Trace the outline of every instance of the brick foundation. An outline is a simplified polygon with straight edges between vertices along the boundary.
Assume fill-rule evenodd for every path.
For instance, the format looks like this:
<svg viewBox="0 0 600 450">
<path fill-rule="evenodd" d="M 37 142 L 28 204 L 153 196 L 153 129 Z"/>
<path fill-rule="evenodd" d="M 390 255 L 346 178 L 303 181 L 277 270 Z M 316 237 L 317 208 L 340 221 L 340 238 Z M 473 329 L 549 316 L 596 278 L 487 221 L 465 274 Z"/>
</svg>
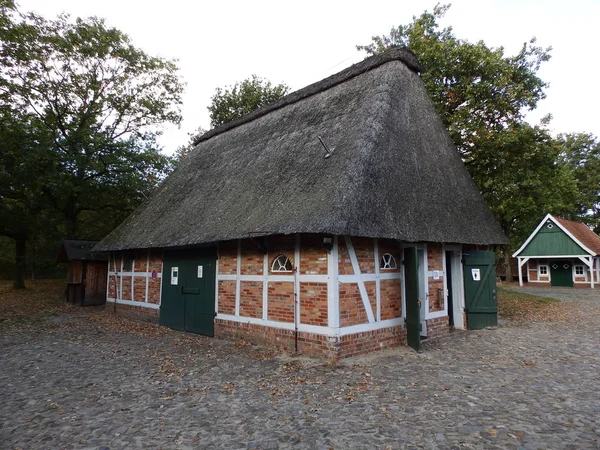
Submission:
<svg viewBox="0 0 600 450">
<path fill-rule="evenodd" d="M 121 304 L 116 303 L 116 309 L 114 303 L 110 302 L 111 303 L 106 303 L 105 308 L 110 311 L 115 311 L 119 315 L 137 320 L 140 320 L 149 322 L 158 323 L 159 319 L 159 309 L 145 307 L 141 306 L 137 306 Z"/>
<path fill-rule="evenodd" d="M 334 337 L 298 331 L 298 351 L 301 353 L 325 358 L 331 361 L 337 361 L 349 357 L 362 355 L 389 348 L 406 345 L 406 331 L 404 325 L 401 325 L 382 329 L 346 335 L 341 337 Z M 295 331 L 282 329 L 254 324 L 228 321 L 221 319 L 215 319 L 215 337 L 230 339 L 243 339 L 258 344 L 274 346 L 289 352 L 295 351 Z"/>
<path fill-rule="evenodd" d="M 427 338 L 435 338 L 440 337 L 446 335 L 450 332 L 449 321 L 448 315 L 447 316 L 431 319 L 426 320 L 427 328 Z"/>
</svg>

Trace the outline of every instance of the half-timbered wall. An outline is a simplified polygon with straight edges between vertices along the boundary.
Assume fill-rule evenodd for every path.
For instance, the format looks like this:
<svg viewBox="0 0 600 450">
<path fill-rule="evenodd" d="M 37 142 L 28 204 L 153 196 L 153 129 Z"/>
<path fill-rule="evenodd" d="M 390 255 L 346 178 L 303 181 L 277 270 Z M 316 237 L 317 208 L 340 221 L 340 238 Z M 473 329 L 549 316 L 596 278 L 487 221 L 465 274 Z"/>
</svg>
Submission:
<svg viewBox="0 0 600 450">
<path fill-rule="evenodd" d="M 217 335 L 243 335 L 248 338 L 261 336 L 267 341 L 289 347 L 295 340 L 297 329 L 299 350 L 324 354 L 335 359 L 404 344 L 406 339 L 404 320 L 402 246 L 394 240 L 353 237 L 332 237 L 331 247 L 324 245 L 323 235 L 307 234 L 219 242 L 216 280 L 217 288 L 215 330 Z M 138 251 L 134 254 L 112 254 L 109 263 L 108 300 L 123 308 L 151 311 L 157 316 L 160 303 L 162 272 L 162 251 Z M 448 328 L 445 278 L 444 245 L 423 244 L 424 258 L 423 263 L 426 319 L 432 335 L 442 335 Z"/>
<path fill-rule="evenodd" d="M 108 302 L 117 303 L 118 307 L 123 309 L 142 308 L 155 311 L 148 314 L 157 317 L 161 297 L 162 263 L 162 250 L 139 250 L 133 253 L 126 254 L 120 253 L 111 253 L 109 260 L 109 270 L 107 282 Z"/>
</svg>

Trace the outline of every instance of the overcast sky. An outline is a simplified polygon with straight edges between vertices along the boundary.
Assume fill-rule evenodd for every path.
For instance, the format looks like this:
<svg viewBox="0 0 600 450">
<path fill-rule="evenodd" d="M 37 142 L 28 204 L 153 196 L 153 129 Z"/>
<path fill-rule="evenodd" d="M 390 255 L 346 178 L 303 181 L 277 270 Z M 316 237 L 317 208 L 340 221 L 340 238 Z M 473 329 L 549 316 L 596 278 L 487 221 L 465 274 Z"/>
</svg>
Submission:
<svg viewBox="0 0 600 450">
<path fill-rule="evenodd" d="M 134 44 L 152 55 L 177 60 L 184 80 L 187 84 L 182 110 L 184 120 L 180 129 L 166 128 L 160 142 L 168 153 L 188 141 L 187 134 L 200 126 L 209 129 L 208 105 L 216 87 L 228 86 L 255 74 L 277 83 L 284 82 L 294 91 L 317 81 L 363 59 L 365 55 L 355 49 L 355 45 L 369 43 L 372 35 L 387 34 L 393 26 L 410 22 L 413 16 L 434 8 L 436 1 L 399 0 L 337 1 L 318 0 L 288 1 L 249 0 L 245 1 L 155 0 L 17 0 L 22 11 L 37 11 L 49 19 L 64 11 L 75 17 L 98 16 L 130 36 Z M 504 46 L 508 54 L 515 54 L 525 42 L 535 35 L 540 46 L 553 48 L 551 60 L 543 65 L 539 75 L 550 84 L 546 98 L 528 119 L 534 123 L 550 112 L 554 117 L 550 127 L 555 132 L 590 132 L 600 137 L 600 91 L 597 82 L 600 76 L 599 40 L 600 0 L 455 0 L 441 24 L 454 27 L 456 36 L 474 42 L 482 39 L 490 46 Z"/>
</svg>

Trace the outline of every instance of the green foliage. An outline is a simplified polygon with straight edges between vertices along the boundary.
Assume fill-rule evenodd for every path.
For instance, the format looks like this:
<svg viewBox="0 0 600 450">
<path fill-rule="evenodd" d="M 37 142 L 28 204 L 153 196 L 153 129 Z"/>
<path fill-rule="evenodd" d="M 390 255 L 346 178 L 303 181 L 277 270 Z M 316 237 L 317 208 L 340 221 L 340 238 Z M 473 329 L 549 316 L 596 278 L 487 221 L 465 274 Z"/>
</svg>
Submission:
<svg viewBox="0 0 600 450">
<path fill-rule="evenodd" d="M 198 140 L 206 131 L 202 127 L 198 127 L 196 131 L 192 133 L 188 133 L 188 142 L 184 145 L 178 147 L 175 153 L 175 159 L 174 163 L 177 164 L 194 149 Z"/>
<path fill-rule="evenodd" d="M 559 156 L 560 160 L 572 170 L 577 181 L 578 197 L 576 201 L 576 216 L 593 227 L 596 233 L 600 233 L 600 143 L 597 138 L 588 133 L 573 133 L 571 134 L 562 134 L 557 137 L 557 142 L 560 147 L 561 152 Z"/>
<path fill-rule="evenodd" d="M 545 97 L 544 90 L 548 85 L 536 75 L 541 64 L 550 58 L 550 48 L 542 49 L 533 38 L 514 56 L 506 56 L 503 48 L 491 48 L 481 41 L 473 43 L 457 38 L 450 27 L 442 29 L 438 23 L 450 6 L 438 4 L 432 12 L 425 12 L 410 23 L 392 29 L 389 35 L 373 37 L 370 44 L 356 47 L 372 55 L 392 46 L 402 45 L 411 48 L 423 66 L 421 77 L 431 98 L 476 184 L 511 240 L 513 246 L 518 244 L 547 212 L 568 216 L 574 214 L 577 195 L 577 181 L 569 165 L 559 159 L 560 145 L 553 140 L 545 126 L 549 118 L 544 119 L 540 125 L 533 127 L 524 122 L 524 112 L 535 108 L 538 102 Z"/>
<path fill-rule="evenodd" d="M 110 231 L 147 196 L 172 168 L 172 160 L 160 152 L 156 140 L 160 126 L 166 122 L 178 124 L 181 119 L 179 110 L 183 88 L 174 62 L 151 56 L 134 47 L 126 35 L 97 18 L 71 20 L 66 14 L 50 21 L 34 13 L 20 14 L 9 0 L 0 0 L 0 164 L 0 235 L 43 245 L 54 245 L 56 236 L 101 238 Z"/>
<path fill-rule="evenodd" d="M 260 107 L 279 99 L 288 93 L 289 87 L 284 84 L 272 85 L 271 82 L 252 74 L 252 77 L 237 83 L 233 86 L 229 88 L 217 88 L 215 94 L 211 99 L 211 104 L 208 108 L 210 114 L 211 126 L 214 127 L 224 124 L 249 113 Z"/>
</svg>

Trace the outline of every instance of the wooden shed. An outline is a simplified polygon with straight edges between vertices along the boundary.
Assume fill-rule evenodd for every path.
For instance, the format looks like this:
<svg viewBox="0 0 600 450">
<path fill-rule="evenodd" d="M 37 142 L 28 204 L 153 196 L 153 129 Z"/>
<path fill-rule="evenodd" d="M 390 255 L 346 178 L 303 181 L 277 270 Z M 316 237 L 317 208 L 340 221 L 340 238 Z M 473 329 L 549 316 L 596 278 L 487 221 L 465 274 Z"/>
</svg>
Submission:
<svg viewBox="0 0 600 450">
<path fill-rule="evenodd" d="M 506 237 L 474 185 L 428 95 L 419 75 L 421 68 L 412 51 L 395 47 L 202 135 L 196 146 L 147 201 L 95 247 L 111 253 L 107 301 L 116 303 L 115 309 L 151 316 L 167 327 L 213 336 L 242 336 L 337 359 L 404 344 L 418 348 L 422 339 L 440 336 L 455 328 L 477 328 L 495 324 L 496 316 L 493 245 L 507 243 Z"/>
<path fill-rule="evenodd" d="M 600 282 L 600 237 L 583 223 L 568 220 L 547 214 L 521 247 L 512 255 L 518 259 L 519 284 L 523 286 L 523 272 L 524 270 L 529 284 L 540 285 L 575 287 L 597 287 Z"/>
<path fill-rule="evenodd" d="M 100 305 L 105 304 L 106 300 L 108 261 L 107 255 L 101 252 L 93 252 L 92 249 L 98 241 L 69 239 L 63 241 L 57 260 L 59 262 L 64 262 L 68 264 L 66 297 L 68 302 L 83 306 L 92 305 Z"/>
</svg>

